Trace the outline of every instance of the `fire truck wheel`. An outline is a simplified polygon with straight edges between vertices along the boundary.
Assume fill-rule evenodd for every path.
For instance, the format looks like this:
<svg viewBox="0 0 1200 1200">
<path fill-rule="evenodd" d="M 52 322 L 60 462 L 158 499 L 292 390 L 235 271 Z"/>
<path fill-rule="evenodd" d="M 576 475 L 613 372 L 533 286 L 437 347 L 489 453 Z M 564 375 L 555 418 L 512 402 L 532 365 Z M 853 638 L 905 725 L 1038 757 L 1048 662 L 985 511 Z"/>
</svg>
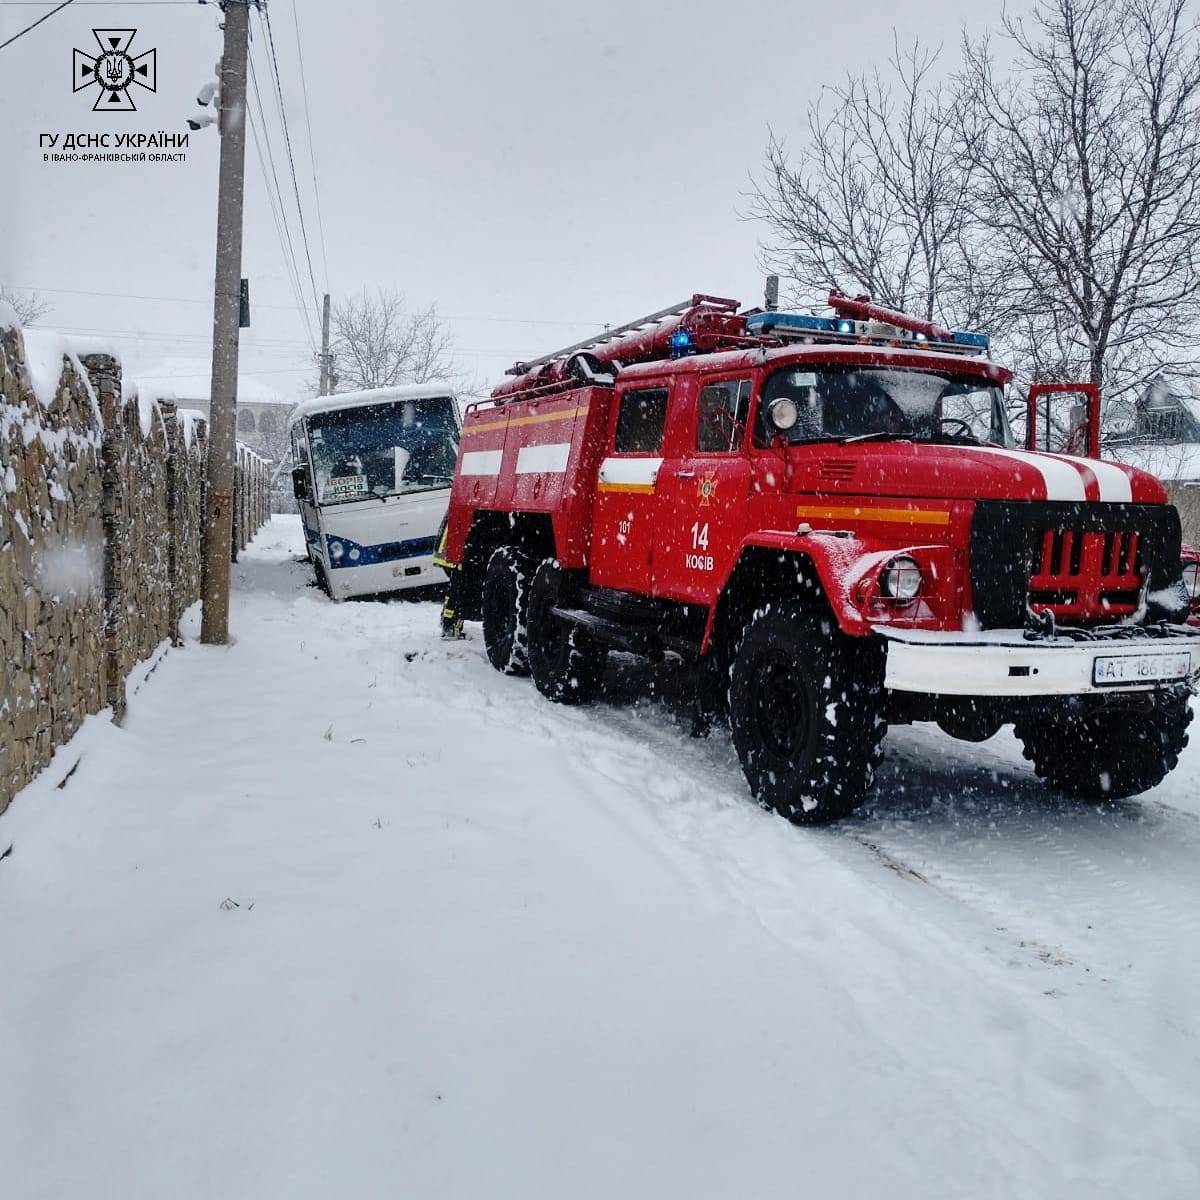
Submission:
<svg viewBox="0 0 1200 1200">
<path fill-rule="evenodd" d="M 607 657 L 607 648 L 584 630 L 557 617 L 551 611 L 552 607 L 563 602 L 566 585 L 564 574 L 554 559 L 546 559 L 536 570 L 530 588 L 529 613 L 529 663 L 534 682 L 539 691 L 549 699 L 566 704 L 581 704 L 594 699 L 599 690 Z"/>
<path fill-rule="evenodd" d="M 531 566 L 529 559 L 510 546 L 502 546 L 492 553 L 486 569 L 482 595 L 482 626 L 487 657 L 497 670 L 507 675 L 522 676 L 529 674 L 527 644 L 528 609 Z"/>
<path fill-rule="evenodd" d="M 1187 729 L 1192 716 L 1186 695 L 1159 701 L 1149 708 L 1133 710 L 1115 708 L 1080 717 L 1057 720 L 1018 722 L 1014 730 L 1038 777 L 1054 788 L 1085 799 L 1108 801 L 1134 796 L 1159 784 L 1177 764 L 1179 755 L 1188 743 Z"/>
<path fill-rule="evenodd" d="M 860 804 L 870 786 L 885 728 L 881 667 L 870 646 L 842 635 L 829 619 L 796 603 L 781 603 L 758 612 L 748 624 L 734 658 L 730 678 L 729 701 L 733 740 L 750 787 L 757 801 L 798 824 L 823 824 L 842 818 Z"/>
</svg>

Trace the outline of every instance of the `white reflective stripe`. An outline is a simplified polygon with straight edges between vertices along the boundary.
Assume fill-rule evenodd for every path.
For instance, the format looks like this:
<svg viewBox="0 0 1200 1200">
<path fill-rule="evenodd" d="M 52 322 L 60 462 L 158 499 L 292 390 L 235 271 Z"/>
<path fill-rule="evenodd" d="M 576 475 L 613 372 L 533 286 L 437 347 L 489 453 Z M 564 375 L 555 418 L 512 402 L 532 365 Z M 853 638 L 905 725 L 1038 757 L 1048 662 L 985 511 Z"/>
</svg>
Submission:
<svg viewBox="0 0 1200 1200">
<path fill-rule="evenodd" d="M 608 458 L 603 461 L 600 468 L 599 479 L 601 483 L 624 484 L 654 484 L 663 461 L 662 457 L 654 458 Z"/>
<path fill-rule="evenodd" d="M 501 449 L 481 451 L 471 451 L 463 454 L 459 470 L 460 475 L 490 476 L 499 474 L 501 468 L 503 453 Z"/>
<path fill-rule="evenodd" d="M 561 473 L 566 470 L 571 447 L 571 443 L 556 443 L 521 447 L 519 451 L 516 466 L 516 474 L 537 473 Z"/>
<path fill-rule="evenodd" d="M 1111 463 L 1065 455 L 1059 457 L 1074 464 L 1087 467 L 1095 474 L 1099 484 L 1100 501 L 1128 503 L 1132 501 L 1131 478 L 1121 467 Z"/>
<path fill-rule="evenodd" d="M 1047 501 L 1082 501 L 1086 499 L 1083 475 L 1070 461 L 1042 454 L 1023 452 L 995 447 L 978 447 L 972 446 L 963 450 L 972 454 L 989 454 L 1006 458 L 1037 470 L 1042 477 Z"/>
</svg>

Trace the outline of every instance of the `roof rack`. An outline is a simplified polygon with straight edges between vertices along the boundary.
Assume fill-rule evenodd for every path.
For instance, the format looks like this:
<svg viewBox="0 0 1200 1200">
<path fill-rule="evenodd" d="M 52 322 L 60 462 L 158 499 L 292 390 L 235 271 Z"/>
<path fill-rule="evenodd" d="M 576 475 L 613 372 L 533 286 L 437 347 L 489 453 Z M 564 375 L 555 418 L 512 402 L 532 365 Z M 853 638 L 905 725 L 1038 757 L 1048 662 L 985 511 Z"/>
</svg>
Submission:
<svg viewBox="0 0 1200 1200">
<path fill-rule="evenodd" d="M 669 317 L 681 315 L 691 309 L 703 306 L 727 313 L 737 313 L 739 301 L 702 294 L 694 294 L 691 298 L 667 307 L 625 324 L 606 330 L 600 335 L 574 343 L 533 360 L 519 361 L 505 372 L 509 375 L 518 376 L 580 351 L 595 349 L 624 335 L 640 331 Z"/>
</svg>

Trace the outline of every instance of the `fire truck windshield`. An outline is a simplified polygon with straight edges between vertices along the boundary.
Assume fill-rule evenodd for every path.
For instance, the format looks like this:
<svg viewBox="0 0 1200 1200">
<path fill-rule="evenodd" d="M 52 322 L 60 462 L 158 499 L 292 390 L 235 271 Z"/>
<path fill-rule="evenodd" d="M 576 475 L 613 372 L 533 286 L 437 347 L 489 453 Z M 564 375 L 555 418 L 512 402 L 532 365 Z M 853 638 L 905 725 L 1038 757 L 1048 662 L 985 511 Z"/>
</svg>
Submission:
<svg viewBox="0 0 1200 1200">
<path fill-rule="evenodd" d="M 450 397 L 438 397 L 357 406 L 313 414 L 308 420 L 308 439 L 312 458 L 318 504 L 332 504 L 449 488 L 456 460 L 458 432 Z"/>
<path fill-rule="evenodd" d="M 766 380 L 760 404 L 756 442 L 765 446 L 779 436 L 789 443 L 881 439 L 1006 446 L 1015 444 L 1003 403 L 1003 389 L 977 377 L 938 371 L 881 367 L 817 367 L 796 364 L 776 371 Z M 791 427 L 783 431 L 771 422 L 771 406 L 779 400 L 792 400 L 797 416 Z"/>
</svg>

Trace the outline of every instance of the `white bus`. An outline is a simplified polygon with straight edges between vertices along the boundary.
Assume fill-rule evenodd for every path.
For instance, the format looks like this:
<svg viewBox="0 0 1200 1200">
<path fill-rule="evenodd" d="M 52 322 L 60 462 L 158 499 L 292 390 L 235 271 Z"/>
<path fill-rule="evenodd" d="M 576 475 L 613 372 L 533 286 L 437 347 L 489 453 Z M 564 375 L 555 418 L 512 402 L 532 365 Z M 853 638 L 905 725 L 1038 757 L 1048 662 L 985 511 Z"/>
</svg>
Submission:
<svg viewBox="0 0 1200 1200">
<path fill-rule="evenodd" d="M 460 409 L 454 390 L 446 385 L 427 384 L 318 397 L 300 403 L 291 416 L 289 427 L 293 460 L 293 488 L 299 505 L 309 556 L 321 585 L 336 600 L 445 583 L 447 575 L 433 563 L 439 529 L 447 508 L 459 443 Z"/>
</svg>

